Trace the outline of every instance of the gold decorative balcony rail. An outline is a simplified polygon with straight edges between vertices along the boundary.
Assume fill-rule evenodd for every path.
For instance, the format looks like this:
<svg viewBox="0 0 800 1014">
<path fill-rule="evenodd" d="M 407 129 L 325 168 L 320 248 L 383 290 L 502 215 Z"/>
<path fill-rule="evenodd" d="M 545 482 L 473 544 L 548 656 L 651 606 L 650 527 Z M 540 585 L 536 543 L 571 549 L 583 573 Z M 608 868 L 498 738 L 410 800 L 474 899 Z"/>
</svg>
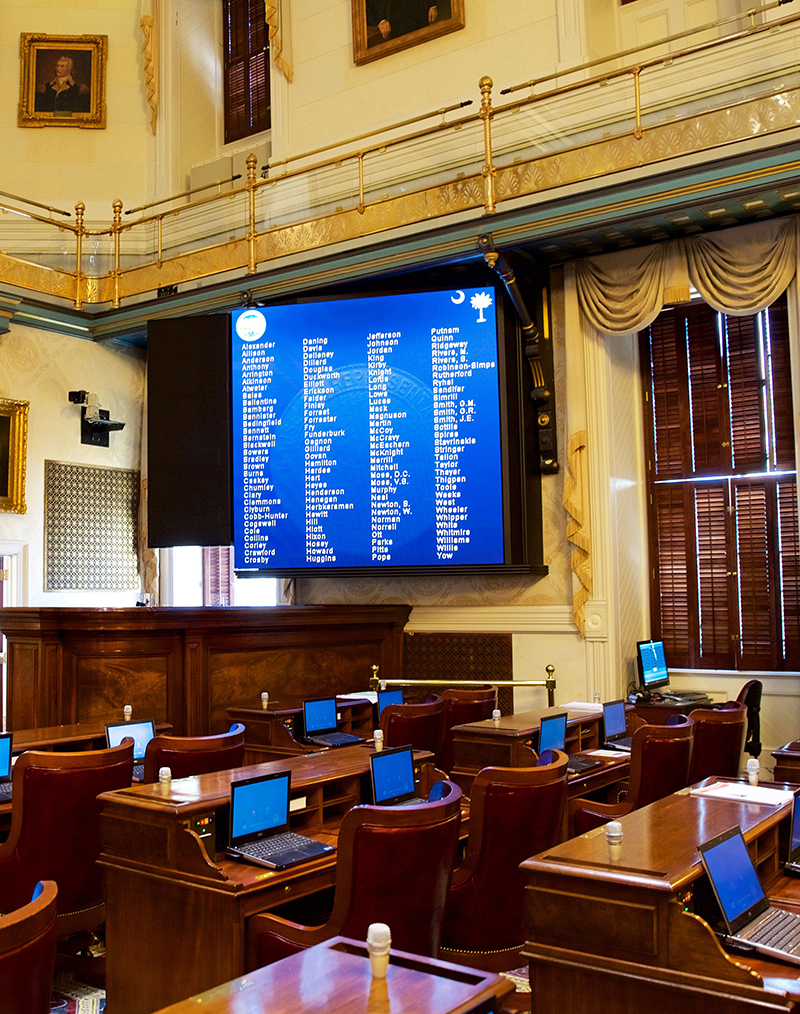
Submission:
<svg viewBox="0 0 800 1014">
<path fill-rule="evenodd" d="M 255 155 L 248 156 L 246 178 L 233 177 L 123 211 L 123 200 L 114 200 L 110 225 L 86 223 L 86 206 L 80 200 L 71 212 L 0 191 L 0 212 L 5 216 L 0 261 L 0 283 L 34 291 L 44 299 L 69 301 L 75 309 L 101 304 L 114 308 L 165 289 L 212 276 L 256 276 L 277 259 L 459 214 L 472 218 L 490 217 L 521 198 L 540 203 L 556 188 L 674 159 L 794 128 L 800 123 L 800 75 L 796 59 L 800 13 L 779 17 L 779 1 L 604 58 L 502 89 L 502 94 L 529 93 L 494 106 L 490 77 L 479 81 L 480 104 L 475 111 L 462 112 L 469 100 L 342 141 L 335 146 L 301 153 L 259 168 Z M 571 224 L 571 215 L 553 213 L 541 228 L 552 233 Z M 758 174 L 744 172 L 728 180 L 743 187 Z M 610 210 L 635 209 L 636 201 L 621 198 Z"/>
</svg>

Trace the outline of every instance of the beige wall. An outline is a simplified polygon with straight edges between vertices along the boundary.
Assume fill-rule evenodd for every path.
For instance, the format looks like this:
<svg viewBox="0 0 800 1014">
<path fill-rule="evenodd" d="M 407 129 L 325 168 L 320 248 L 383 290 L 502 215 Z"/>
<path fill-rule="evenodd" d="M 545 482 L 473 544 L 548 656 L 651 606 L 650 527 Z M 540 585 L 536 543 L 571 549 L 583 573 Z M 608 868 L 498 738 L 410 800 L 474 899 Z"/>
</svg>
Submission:
<svg viewBox="0 0 800 1014">
<path fill-rule="evenodd" d="M 144 353 L 124 346 L 95 344 L 86 340 L 12 325 L 10 333 L 0 334 L 0 398 L 29 402 L 26 498 L 28 511 L 23 515 L 0 513 L 0 542 L 13 542 L 28 548 L 27 604 L 33 606 L 119 606 L 136 604 L 136 592 L 44 592 L 43 587 L 44 495 L 44 460 L 133 469 L 139 468 L 144 375 Z M 110 433 L 108 449 L 80 443 L 80 407 L 68 402 L 68 391 L 81 389 L 96 393 L 111 418 L 126 422 L 124 430 Z"/>
</svg>

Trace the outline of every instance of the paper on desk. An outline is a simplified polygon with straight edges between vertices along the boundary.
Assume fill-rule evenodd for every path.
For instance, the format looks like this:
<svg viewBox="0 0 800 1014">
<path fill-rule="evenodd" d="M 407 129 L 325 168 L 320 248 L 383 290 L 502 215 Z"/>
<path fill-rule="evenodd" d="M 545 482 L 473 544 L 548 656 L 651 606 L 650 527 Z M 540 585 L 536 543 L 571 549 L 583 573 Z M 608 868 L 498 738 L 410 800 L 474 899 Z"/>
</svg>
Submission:
<svg viewBox="0 0 800 1014">
<path fill-rule="evenodd" d="M 558 706 L 569 711 L 593 713 L 602 713 L 603 707 L 602 703 L 586 702 L 578 702 L 574 701 Z"/>
<path fill-rule="evenodd" d="M 749 803 L 777 806 L 792 801 L 795 792 L 760 786 L 753 786 L 745 783 L 733 782 L 718 782 L 708 786 L 690 790 L 690 795 L 699 796 L 705 798 L 732 800 Z"/>
<path fill-rule="evenodd" d="M 593 749 L 589 750 L 583 751 L 583 755 L 587 755 L 595 757 L 606 758 L 620 758 L 625 757 L 629 758 L 630 755 L 625 751 L 598 749 Z"/>
<path fill-rule="evenodd" d="M 338 694 L 335 696 L 339 699 L 362 700 L 367 700 L 373 704 L 377 704 L 377 692 L 373 691 L 365 691 L 358 693 L 350 693 Z"/>
</svg>

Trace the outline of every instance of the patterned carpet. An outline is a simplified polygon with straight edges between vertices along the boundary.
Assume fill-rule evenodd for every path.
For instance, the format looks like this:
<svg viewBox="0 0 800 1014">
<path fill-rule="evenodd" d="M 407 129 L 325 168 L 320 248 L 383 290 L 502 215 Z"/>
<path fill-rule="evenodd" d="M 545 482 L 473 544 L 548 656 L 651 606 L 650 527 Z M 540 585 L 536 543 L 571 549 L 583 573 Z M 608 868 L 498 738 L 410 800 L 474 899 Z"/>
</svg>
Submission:
<svg viewBox="0 0 800 1014">
<path fill-rule="evenodd" d="M 75 981 L 71 976 L 58 975 L 54 980 L 50 1011 L 54 1014 L 103 1014 L 105 1007 L 105 990 L 97 986 Z"/>
</svg>

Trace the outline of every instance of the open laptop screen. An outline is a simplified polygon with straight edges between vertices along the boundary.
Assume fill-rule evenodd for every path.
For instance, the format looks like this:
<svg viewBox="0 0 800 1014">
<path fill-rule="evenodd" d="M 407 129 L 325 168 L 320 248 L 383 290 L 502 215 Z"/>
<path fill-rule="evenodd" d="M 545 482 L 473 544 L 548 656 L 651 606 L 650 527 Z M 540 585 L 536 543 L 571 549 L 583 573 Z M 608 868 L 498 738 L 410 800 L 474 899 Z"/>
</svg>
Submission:
<svg viewBox="0 0 800 1014">
<path fill-rule="evenodd" d="M 12 737 L 12 733 L 0 734 L 0 779 L 8 779 L 11 775 Z"/>
<path fill-rule="evenodd" d="M 273 775 L 233 782 L 231 788 L 230 844 L 234 846 L 288 829 L 290 772 L 280 772 Z"/>
<path fill-rule="evenodd" d="M 336 731 L 337 725 L 337 714 L 335 697 L 327 699 L 303 702 L 304 714 L 305 734 L 320 733 Z"/>
<path fill-rule="evenodd" d="M 789 854 L 788 861 L 795 864 L 800 863 L 800 790 L 795 793 L 793 804 Z"/>
<path fill-rule="evenodd" d="M 614 702 L 610 702 L 603 705 L 603 710 L 605 733 L 606 739 L 616 736 L 623 736 L 626 732 L 626 726 L 625 703 L 622 699 Z"/>
<path fill-rule="evenodd" d="M 761 910 L 766 909 L 769 905 L 740 831 L 737 827 L 700 846 L 703 862 L 726 921 L 732 934 L 745 925 Z"/>
<path fill-rule="evenodd" d="M 381 751 L 370 755 L 370 760 L 374 802 L 379 805 L 388 805 L 415 796 L 415 785 L 412 747 L 406 746 Z"/>
<path fill-rule="evenodd" d="M 401 705 L 404 703 L 402 690 L 388 690 L 386 691 L 378 691 L 377 695 L 378 713 L 379 717 L 386 705 Z"/>
<path fill-rule="evenodd" d="M 145 721 L 141 722 L 125 722 L 106 726 L 106 736 L 108 748 L 119 746 L 124 738 L 129 737 L 134 739 L 133 760 L 140 762 L 144 760 L 147 745 L 155 734 L 153 721 Z"/>
<path fill-rule="evenodd" d="M 540 726 L 539 749 L 540 754 L 547 750 L 564 750 L 566 733 L 567 713 L 563 713 L 555 716 L 548 716 L 542 719 Z"/>
</svg>

